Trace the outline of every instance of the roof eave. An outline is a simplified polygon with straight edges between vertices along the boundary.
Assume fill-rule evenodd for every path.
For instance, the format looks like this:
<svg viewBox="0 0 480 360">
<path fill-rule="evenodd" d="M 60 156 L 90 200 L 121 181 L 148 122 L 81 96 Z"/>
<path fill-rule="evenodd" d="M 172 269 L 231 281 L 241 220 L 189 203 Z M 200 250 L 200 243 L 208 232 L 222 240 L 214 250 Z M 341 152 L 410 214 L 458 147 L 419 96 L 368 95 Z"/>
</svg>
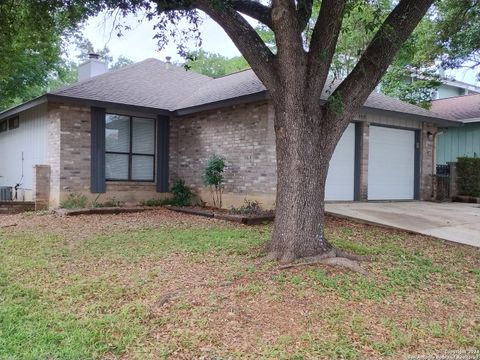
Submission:
<svg viewBox="0 0 480 360">
<path fill-rule="evenodd" d="M 123 109 L 125 110 L 143 112 L 148 112 L 154 114 L 170 116 L 173 115 L 173 111 L 166 109 L 162 109 L 151 107 L 142 106 L 130 104 L 126 104 L 104 101 L 82 98 L 53 94 L 48 94 L 48 101 L 55 102 L 59 102 L 69 104 L 77 104 L 84 105 L 107 108 Z"/>
<path fill-rule="evenodd" d="M 26 102 L 21 104 L 5 110 L 2 112 L 0 112 L 0 120 L 16 115 L 21 112 L 25 111 L 42 104 L 47 102 L 48 101 L 47 96 L 49 94 L 45 94 Z"/>
<path fill-rule="evenodd" d="M 69 104 L 74 104 L 91 106 L 121 109 L 132 111 L 147 112 L 154 114 L 171 116 L 173 114 L 172 110 L 126 104 L 117 103 L 111 102 L 101 101 L 83 98 L 79 98 L 48 93 L 29 101 L 6 110 L 0 113 L 0 120 L 14 116 L 22 112 L 47 102 L 59 102 Z"/>
<path fill-rule="evenodd" d="M 360 110 L 366 113 L 378 113 L 380 112 L 385 113 L 385 112 L 394 114 L 405 119 L 414 120 L 420 120 L 426 122 L 432 123 L 440 126 L 441 127 L 458 127 L 462 125 L 462 123 L 443 118 L 437 117 L 433 117 L 415 114 L 407 113 L 399 111 L 375 108 L 364 106 Z"/>
</svg>

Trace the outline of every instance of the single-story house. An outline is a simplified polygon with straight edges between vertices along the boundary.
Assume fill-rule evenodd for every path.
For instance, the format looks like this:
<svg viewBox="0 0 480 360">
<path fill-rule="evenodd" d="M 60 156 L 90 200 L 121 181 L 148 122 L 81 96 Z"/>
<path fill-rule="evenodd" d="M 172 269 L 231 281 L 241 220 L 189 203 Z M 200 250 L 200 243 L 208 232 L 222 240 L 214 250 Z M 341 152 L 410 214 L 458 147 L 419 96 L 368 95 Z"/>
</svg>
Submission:
<svg viewBox="0 0 480 360">
<path fill-rule="evenodd" d="M 224 206 L 240 205 L 245 198 L 258 200 L 267 208 L 275 202 L 276 178 L 275 137 L 273 128 L 274 110 L 265 87 L 250 69 L 214 79 L 156 59 L 149 59 L 111 72 L 94 56 L 79 69 L 80 82 L 50 93 L 0 113 L 0 186 L 15 186 L 18 182 L 22 198 L 35 200 L 39 206 L 57 207 L 71 192 L 85 194 L 91 201 L 101 194 L 100 200 L 114 197 L 119 200 L 132 203 L 165 195 L 174 179 L 181 178 L 205 200 L 211 199 L 209 193 L 202 184 L 204 162 L 213 154 L 225 156 L 228 164 L 224 196 Z M 401 200 L 430 199 L 432 195 L 432 175 L 434 171 L 434 134 L 438 127 L 457 126 L 449 118 L 378 93 L 372 93 L 343 135 L 331 160 L 326 189 L 326 199 L 332 201 Z"/>
<path fill-rule="evenodd" d="M 480 94 L 475 94 L 448 98 L 446 99 L 434 100 L 432 103 L 432 110 L 459 123 L 462 126 L 442 129 L 438 136 L 437 148 L 436 155 L 438 164 L 445 164 L 448 162 L 455 162 L 458 157 L 480 157 Z"/>
</svg>

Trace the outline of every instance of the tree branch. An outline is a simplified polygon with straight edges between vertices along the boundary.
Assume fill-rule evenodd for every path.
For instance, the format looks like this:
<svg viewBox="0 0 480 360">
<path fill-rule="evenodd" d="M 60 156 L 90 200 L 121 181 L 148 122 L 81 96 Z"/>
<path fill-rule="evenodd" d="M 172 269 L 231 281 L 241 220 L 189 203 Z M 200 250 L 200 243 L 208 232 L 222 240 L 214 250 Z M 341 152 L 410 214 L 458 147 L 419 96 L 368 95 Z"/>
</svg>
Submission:
<svg viewBox="0 0 480 360">
<path fill-rule="evenodd" d="M 297 15 L 299 23 L 299 25 L 302 30 L 303 31 L 307 25 L 310 18 L 312 14 L 313 0 L 299 0 L 297 4 Z"/>
<path fill-rule="evenodd" d="M 233 7 L 226 4 L 221 6 L 215 5 L 213 1 L 207 0 L 194 0 L 193 5 L 207 14 L 222 27 L 240 51 L 264 85 L 268 88 L 274 88 L 278 83 L 274 69 L 274 60 L 275 56 L 263 41 L 252 26 Z"/>
<path fill-rule="evenodd" d="M 384 22 L 352 71 L 333 93 L 325 105 L 325 111 L 331 112 L 329 104 L 333 101 L 342 103 L 342 113 L 348 113 L 363 105 L 363 104 L 379 82 L 393 60 L 397 52 L 408 38 L 431 6 L 434 0 L 401 0 Z"/>
<path fill-rule="evenodd" d="M 234 9 L 240 12 L 257 20 L 272 29 L 271 8 L 264 5 L 258 2 L 250 0 L 232 0 L 231 4 Z"/>
<path fill-rule="evenodd" d="M 319 15 L 312 34 L 308 58 L 308 84 L 310 96 L 315 99 L 319 99 L 329 72 L 330 67 L 335 51 L 342 23 L 346 2 L 346 0 L 323 0 Z"/>
</svg>

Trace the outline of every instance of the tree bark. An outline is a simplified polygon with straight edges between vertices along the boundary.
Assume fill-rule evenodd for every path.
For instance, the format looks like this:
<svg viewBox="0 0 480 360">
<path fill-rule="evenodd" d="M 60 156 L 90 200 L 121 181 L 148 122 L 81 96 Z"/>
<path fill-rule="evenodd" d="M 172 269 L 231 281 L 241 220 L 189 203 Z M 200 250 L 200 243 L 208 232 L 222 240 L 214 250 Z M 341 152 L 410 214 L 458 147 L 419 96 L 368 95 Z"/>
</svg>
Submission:
<svg viewBox="0 0 480 360">
<path fill-rule="evenodd" d="M 336 145 L 343 132 L 348 124 L 348 119 L 342 118 L 332 119 L 334 115 L 325 110 L 322 114 L 308 112 L 308 107 L 297 104 L 288 106 L 284 100 L 277 101 L 273 98 L 276 114 L 275 125 L 276 139 L 277 177 L 276 216 L 272 239 L 267 248 L 271 257 L 285 263 L 300 258 L 311 257 L 329 252 L 333 248 L 325 237 L 324 229 L 325 211 L 324 200 L 326 179 L 328 173 L 329 163 Z M 303 113 L 297 110 L 304 108 Z M 333 122 L 335 126 L 328 126 Z"/>
</svg>

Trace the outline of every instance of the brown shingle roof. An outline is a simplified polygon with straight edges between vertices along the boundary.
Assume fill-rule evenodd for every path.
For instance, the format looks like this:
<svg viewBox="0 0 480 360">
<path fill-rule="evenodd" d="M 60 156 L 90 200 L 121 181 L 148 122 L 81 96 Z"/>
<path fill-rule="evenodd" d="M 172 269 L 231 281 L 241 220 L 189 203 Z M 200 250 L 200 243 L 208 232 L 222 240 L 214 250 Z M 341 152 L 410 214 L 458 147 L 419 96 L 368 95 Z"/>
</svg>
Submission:
<svg viewBox="0 0 480 360">
<path fill-rule="evenodd" d="M 432 110 L 442 115 L 447 116 L 459 121 L 464 122 L 464 120 L 480 118 L 480 93 L 475 95 L 468 95 L 449 98 L 436 100 L 432 101 Z"/>
<path fill-rule="evenodd" d="M 179 105 L 178 109 L 187 108 L 220 101 L 233 98 L 265 91 L 265 87 L 251 69 L 228 75 L 203 84 L 197 91 L 187 98 Z M 376 92 L 373 92 L 368 98 L 364 105 L 366 108 L 378 109 L 420 116 L 435 119 L 442 119 L 449 120 L 449 118 L 425 109 Z M 329 91 L 333 91 L 341 82 L 336 80 Z M 325 100 L 329 97 L 325 90 L 320 99 Z M 327 83 L 326 87 L 331 85 Z"/>
<path fill-rule="evenodd" d="M 156 59 L 150 58 L 115 71 L 110 71 L 106 73 L 53 92 L 51 94 L 69 97 L 146 107 L 174 111 L 187 95 L 204 84 L 214 79 L 172 64 L 167 64 Z"/>
<path fill-rule="evenodd" d="M 171 64 L 167 64 L 159 60 L 151 58 L 115 71 L 111 71 L 53 92 L 27 103 L 0 113 L 0 118 L 11 115 L 41 101 L 45 101 L 50 96 L 57 96 L 103 103 L 123 104 L 159 110 L 190 112 L 197 111 L 203 106 L 227 100 L 234 100 L 243 96 L 265 94 L 266 90 L 264 86 L 252 70 L 245 70 L 215 79 L 191 71 L 187 71 L 182 67 Z M 369 97 L 363 107 L 395 112 L 425 119 L 444 124 L 452 124 L 448 115 L 441 115 L 387 96 L 379 93 L 374 92 Z M 321 95 L 323 100 L 329 98 L 325 92 Z M 335 88 L 340 82 L 334 82 L 331 87 Z"/>
</svg>

